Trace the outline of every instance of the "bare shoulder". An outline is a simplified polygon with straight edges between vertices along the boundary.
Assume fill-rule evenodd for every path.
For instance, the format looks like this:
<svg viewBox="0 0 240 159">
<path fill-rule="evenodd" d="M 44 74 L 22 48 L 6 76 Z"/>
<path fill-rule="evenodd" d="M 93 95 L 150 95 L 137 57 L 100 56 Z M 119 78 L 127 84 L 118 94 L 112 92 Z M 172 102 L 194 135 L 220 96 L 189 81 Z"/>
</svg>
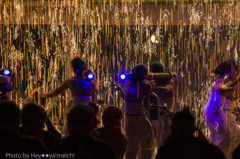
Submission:
<svg viewBox="0 0 240 159">
<path fill-rule="evenodd" d="M 69 77 L 65 79 L 65 82 L 69 82 L 74 80 L 76 78 L 74 77 Z"/>
</svg>

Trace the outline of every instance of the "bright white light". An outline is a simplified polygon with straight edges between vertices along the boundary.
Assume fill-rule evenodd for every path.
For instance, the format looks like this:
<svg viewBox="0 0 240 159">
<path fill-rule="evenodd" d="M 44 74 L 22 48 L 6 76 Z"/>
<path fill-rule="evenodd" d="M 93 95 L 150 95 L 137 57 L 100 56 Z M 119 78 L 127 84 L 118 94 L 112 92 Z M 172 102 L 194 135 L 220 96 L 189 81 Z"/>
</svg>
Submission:
<svg viewBox="0 0 240 159">
<path fill-rule="evenodd" d="M 156 44 L 157 43 L 160 41 L 156 40 Z"/>
<path fill-rule="evenodd" d="M 10 71 L 6 70 L 4 70 L 3 73 L 5 75 L 9 75 L 10 73 Z"/>
<path fill-rule="evenodd" d="M 94 75 L 92 74 L 88 74 L 87 78 L 88 76 L 88 79 L 93 79 L 94 77 Z"/>
<path fill-rule="evenodd" d="M 151 40 L 154 44 L 156 39 L 155 35 L 153 35 L 151 36 Z"/>
<path fill-rule="evenodd" d="M 125 79 L 125 75 L 123 73 L 120 77 L 121 79 Z"/>
</svg>

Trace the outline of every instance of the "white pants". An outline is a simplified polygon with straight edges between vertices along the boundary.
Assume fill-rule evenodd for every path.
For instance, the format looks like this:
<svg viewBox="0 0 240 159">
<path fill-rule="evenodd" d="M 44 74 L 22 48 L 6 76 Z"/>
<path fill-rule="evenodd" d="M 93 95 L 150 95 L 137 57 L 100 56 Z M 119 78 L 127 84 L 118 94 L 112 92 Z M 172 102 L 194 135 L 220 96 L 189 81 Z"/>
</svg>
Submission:
<svg viewBox="0 0 240 159">
<path fill-rule="evenodd" d="M 170 118 L 171 120 L 171 114 L 170 112 L 174 110 L 174 106 L 175 98 L 173 97 L 169 98 L 160 98 L 158 99 L 159 105 L 164 105 L 166 102 L 167 110 L 162 109 L 164 108 L 159 108 L 159 120 L 155 123 L 159 126 L 157 127 L 156 125 L 156 140 L 158 144 L 158 146 L 160 146 L 164 145 L 164 143 L 167 137 L 171 132 L 170 127 L 171 123 Z"/>
<path fill-rule="evenodd" d="M 68 103 L 66 107 L 67 112 L 68 112 L 74 107 L 75 107 L 80 104 L 86 105 L 90 103 L 91 101 L 91 97 L 89 96 L 73 96 L 72 98 Z"/>
<path fill-rule="evenodd" d="M 126 135 L 128 138 L 128 142 L 125 155 L 126 155 L 126 159 L 136 159 L 136 155 L 137 157 L 139 142 L 141 147 L 141 152 L 139 158 L 140 159 L 150 159 L 153 157 L 154 149 L 154 136 L 153 132 L 152 127 L 146 115 L 142 116 L 126 116 L 125 119 L 125 127 Z"/>
</svg>

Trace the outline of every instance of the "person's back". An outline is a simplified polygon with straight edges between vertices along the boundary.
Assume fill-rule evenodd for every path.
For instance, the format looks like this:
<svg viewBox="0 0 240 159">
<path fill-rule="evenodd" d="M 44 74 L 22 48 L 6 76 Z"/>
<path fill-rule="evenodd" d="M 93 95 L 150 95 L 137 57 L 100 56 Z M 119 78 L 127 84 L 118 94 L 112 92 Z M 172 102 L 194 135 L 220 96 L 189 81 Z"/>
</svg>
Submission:
<svg viewBox="0 0 240 159">
<path fill-rule="evenodd" d="M 18 156 L 14 158 L 17 158 L 27 158 L 22 155 L 24 154 L 28 155 L 32 158 L 36 158 L 36 155 L 48 154 L 48 152 L 46 148 L 42 143 L 42 142 L 35 138 L 31 138 L 24 136 L 20 135 L 17 131 L 19 127 L 19 121 L 20 111 L 19 109 L 13 102 L 9 101 L 1 101 L 0 104 L 0 154 L 0 158 L 13 158 L 15 157 L 13 155 L 17 154 Z M 43 155 L 42 158 L 44 158 Z"/>
<path fill-rule="evenodd" d="M 95 96 L 96 98 L 95 93 L 98 93 L 98 88 L 96 78 L 90 79 L 92 80 L 87 79 L 87 74 L 91 72 L 90 70 L 86 70 L 87 68 L 87 63 L 79 58 L 74 58 L 72 61 L 72 66 L 75 76 L 71 77 L 70 77 L 63 82 L 58 88 L 44 95 L 43 97 L 53 97 L 63 92 L 67 89 L 69 88 L 70 89 L 72 98 L 69 102 L 66 109 L 68 111 L 75 106 L 79 104 L 83 104 L 87 105 L 91 102 L 95 103 L 96 101 Z"/>
<path fill-rule="evenodd" d="M 14 131 L 10 132 L 6 132 L 8 133 L 0 132 L 0 148 L 1 146 L 0 153 L 0 158 L 15 158 L 10 155 L 17 154 L 22 157 L 14 157 L 17 158 L 26 158 L 22 155 L 25 154 L 26 154 L 30 156 L 32 155 L 32 158 L 36 158 L 34 157 L 35 155 L 33 154 L 40 155 L 45 154 L 49 154 L 46 147 L 45 146 L 42 142 L 37 139 L 33 137 L 31 137 L 23 136 Z"/>
<path fill-rule="evenodd" d="M 99 136 L 97 138 L 101 140 L 106 142 L 110 147 L 113 151 L 118 159 L 122 158 L 124 154 L 127 144 L 127 137 L 123 134 L 121 134 L 115 130 L 112 129 L 108 127 L 101 127 L 103 128 L 98 128 L 97 131 L 99 134 Z"/>
<path fill-rule="evenodd" d="M 97 138 L 107 143 L 111 148 L 115 154 L 118 159 L 122 159 L 124 155 L 124 153 L 126 149 L 127 144 L 127 140 L 126 136 L 122 133 L 121 128 L 121 121 L 119 121 L 123 118 L 122 111 L 118 108 L 114 106 L 108 106 L 103 112 L 102 119 L 104 127 L 100 128 L 99 128 L 96 130 L 98 135 L 96 135 Z"/>
<path fill-rule="evenodd" d="M 93 131 L 94 124 L 93 120 L 94 118 L 90 111 L 85 107 L 87 106 L 78 106 L 76 107 L 72 108 L 67 117 L 68 123 L 68 128 L 70 135 L 67 137 L 63 139 L 56 145 L 52 151 L 52 154 L 51 154 L 53 158 L 62 158 L 64 154 L 70 154 L 72 158 L 83 159 L 90 159 L 88 158 L 95 159 L 103 158 L 106 159 L 115 159 L 115 157 L 113 151 L 104 143 L 94 138 L 91 134 Z"/>
<path fill-rule="evenodd" d="M 141 149 L 141 158 L 152 158 L 154 151 L 154 136 L 151 124 L 147 117 L 148 113 L 145 108 L 153 109 L 149 101 L 151 90 L 151 85 L 143 81 L 147 76 L 147 68 L 141 64 L 134 67 L 132 71 L 135 77 L 135 81 L 127 81 L 125 89 L 125 93 L 124 97 L 125 103 L 124 107 L 125 115 L 125 127 L 126 135 L 128 138 L 128 144 L 126 150 L 126 158 L 129 159 L 136 158 L 138 149 L 140 143 Z"/>
<path fill-rule="evenodd" d="M 57 157 L 56 154 L 62 155 L 67 154 L 74 156 L 71 158 L 82 159 L 98 159 L 102 158 L 107 159 L 115 159 L 115 157 L 112 150 L 108 147 L 108 145 L 100 141 L 99 141 L 90 135 L 84 135 L 81 134 L 77 135 L 71 135 L 59 141 L 59 142 L 54 148 L 52 151 L 53 158 L 63 158 L 59 156 Z"/>
<path fill-rule="evenodd" d="M 170 110 L 174 111 L 178 111 L 180 109 L 178 108 L 174 108 L 175 97 L 174 90 L 174 80 L 172 79 L 165 78 L 161 79 L 156 79 L 152 81 L 153 87 L 153 91 L 158 97 L 158 104 L 161 105 L 167 104 L 167 108 Z M 164 71 L 164 66 L 159 62 L 154 62 L 150 65 L 150 69 L 151 73 L 163 73 Z"/>
<path fill-rule="evenodd" d="M 221 159 L 225 159 L 225 158 L 221 151 L 215 146 L 207 142 L 202 141 L 198 139 L 193 136 L 179 136 L 172 142 L 164 146 L 159 148 L 158 153 L 156 157 L 156 159 L 203 159 L 214 159 L 212 158 Z"/>
<path fill-rule="evenodd" d="M 22 117 L 22 124 L 23 124 L 20 129 L 20 133 L 27 136 L 32 136 L 42 140 L 47 147 L 49 151 L 51 150 L 55 143 L 56 139 L 52 133 L 48 131 L 43 130 L 47 116 L 45 116 L 45 112 L 44 112 L 43 108 L 33 103 L 28 103 L 26 106 L 25 105 L 21 111 Z"/>
<path fill-rule="evenodd" d="M 124 100 L 128 102 L 136 103 L 140 103 L 142 102 L 144 97 L 146 94 L 146 90 L 149 90 L 151 87 L 152 86 L 148 83 L 144 81 L 127 81 L 126 84 L 124 95 L 125 99 Z"/>
<path fill-rule="evenodd" d="M 202 141 L 198 139 L 193 136 L 194 131 L 197 130 L 199 131 L 199 136 L 202 135 L 201 131 L 197 129 L 194 125 L 194 119 L 192 115 L 190 113 L 188 108 L 184 108 L 184 110 L 175 114 L 172 120 L 171 130 L 172 130 L 171 134 L 170 134 L 165 142 L 166 143 L 164 146 L 160 147 L 157 154 L 156 159 L 176 159 L 174 158 L 183 159 L 213 159 L 211 158 L 223 159 L 225 158 L 221 151 L 215 146 L 207 142 L 205 137 L 203 137 Z"/>
<path fill-rule="evenodd" d="M 170 133 L 170 117 L 172 113 L 172 111 L 177 111 L 180 109 L 175 107 L 174 106 L 175 101 L 174 88 L 174 80 L 172 79 L 165 78 L 163 79 L 156 79 L 152 81 L 153 88 L 153 92 L 158 96 L 158 105 L 162 105 L 167 107 L 165 108 L 159 107 L 158 110 L 158 120 L 154 121 L 151 121 L 153 126 L 154 127 L 158 130 L 155 134 L 156 139 L 158 147 L 163 145 L 166 138 Z M 164 71 L 164 66 L 159 62 L 154 62 L 150 65 L 150 69 L 151 73 L 163 73 Z"/>
<path fill-rule="evenodd" d="M 80 78 L 76 76 L 72 77 L 71 76 L 68 80 L 69 89 L 70 89 L 72 96 L 87 96 L 91 97 L 93 91 L 92 87 L 93 89 L 93 83 L 89 80 L 86 78 Z"/>
<path fill-rule="evenodd" d="M 145 101 L 142 105 L 143 98 L 146 96 L 146 93 L 150 93 L 151 85 L 143 81 L 136 82 L 132 81 L 128 81 L 126 83 L 124 99 L 125 97 L 125 113 L 130 114 L 148 114 L 147 109 L 146 111 L 145 107 L 149 107 L 148 106 Z"/>
<path fill-rule="evenodd" d="M 24 135 L 30 137 L 34 137 L 39 139 L 40 140 L 45 144 L 49 151 L 52 149 L 55 143 L 56 139 L 52 133 L 41 129 L 37 127 L 27 125 L 23 125 L 22 127 L 21 125 L 19 132 Z"/>
</svg>

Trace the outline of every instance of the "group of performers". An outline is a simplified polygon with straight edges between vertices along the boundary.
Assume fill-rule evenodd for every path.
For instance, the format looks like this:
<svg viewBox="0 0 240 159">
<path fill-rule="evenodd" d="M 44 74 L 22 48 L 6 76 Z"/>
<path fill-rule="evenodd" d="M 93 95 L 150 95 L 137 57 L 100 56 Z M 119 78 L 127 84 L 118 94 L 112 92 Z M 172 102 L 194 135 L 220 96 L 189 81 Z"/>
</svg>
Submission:
<svg viewBox="0 0 240 159">
<path fill-rule="evenodd" d="M 125 131 L 128 138 L 128 144 L 126 150 L 126 158 L 134 158 L 138 155 L 139 149 L 139 143 L 141 147 L 141 151 L 140 155 L 143 158 L 151 158 L 153 155 L 156 146 L 162 145 L 165 139 L 170 132 L 170 118 L 168 113 L 161 107 L 159 108 L 153 106 L 156 105 L 165 105 L 169 110 L 173 110 L 174 106 L 174 93 L 173 89 L 174 83 L 173 79 L 161 79 L 148 82 L 144 80 L 148 74 L 148 70 L 144 65 L 140 64 L 135 66 L 132 71 L 136 79 L 134 80 L 127 81 L 124 93 L 124 97 L 125 105 L 124 109 L 125 115 Z M 72 100 L 68 103 L 66 111 L 68 111 L 75 106 L 79 104 L 87 104 L 90 102 L 96 103 L 95 94 L 99 92 L 96 78 L 90 80 L 86 78 L 86 73 L 91 70 L 87 70 L 87 63 L 79 58 L 75 58 L 72 62 L 72 67 L 76 76 L 71 77 L 67 79 L 56 89 L 44 95 L 46 98 L 55 96 L 63 92 L 69 88 L 71 92 L 72 96 Z M 162 64 L 158 62 L 154 62 L 150 67 L 150 71 L 159 73 L 164 72 L 164 68 Z M 150 96 L 157 95 L 157 103 L 153 104 L 149 104 Z M 149 112 L 145 108 L 154 113 L 158 115 L 155 119 L 153 118 L 148 119 Z"/>
<path fill-rule="evenodd" d="M 127 80 L 125 87 L 124 94 L 125 132 L 128 139 L 128 142 L 125 155 L 127 159 L 132 159 L 137 157 L 142 158 L 152 158 L 156 147 L 162 146 L 167 137 L 170 133 L 170 121 L 171 113 L 178 110 L 178 108 L 174 108 L 175 95 L 174 94 L 174 80 L 170 78 L 157 79 L 150 81 L 145 80 L 148 74 L 148 68 L 142 64 L 140 64 L 135 66 L 132 70 L 135 80 Z M 234 60 L 228 60 L 218 66 L 213 72 L 214 74 L 219 76 L 213 86 L 207 103 L 204 109 L 203 117 L 210 131 L 211 143 L 217 146 L 222 151 L 226 158 L 230 159 L 233 151 L 240 143 L 240 129 L 236 121 L 236 115 L 235 110 L 238 97 L 238 91 L 236 91 L 240 85 L 239 74 L 238 76 L 239 67 Z M 72 100 L 68 103 L 66 111 L 68 111 L 79 104 L 83 104 L 96 103 L 96 94 L 99 93 L 97 80 L 95 79 L 88 80 L 85 74 L 91 71 L 87 69 L 87 63 L 79 58 L 75 58 L 72 62 L 72 67 L 76 76 L 68 78 L 56 89 L 44 95 L 47 98 L 56 96 L 69 88 L 72 95 Z M 160 62 L 155 62 L 150 65 L 150 72 L 155 73 L 164 73 L 164 67 Z M 163 105 L 166 107 L 158 107 L 155 105 Z"/>
<path fill-rule="evenodd" d="M 131 80 L 126 82 L 124 101 L 125 99 L 125 131 L 128 138 L 128 143 L 125 154 L 127 159 L 137 158 L 139 145 L 140 142 L 141 150 L 139 158 L 151 158 L 153 155 L 156 147 L 162 146 L 170 132 L 170 113 L 167 112 L 174 109 L 174 90 L 173 92 L 174 83 L 173 79 L 160 79 L 154 80 L 149 83 L 144 80 L 147 76 L 148 70 L 144 65 L 140 64 L 135 66 L 132 71 L 135 76 L 135 80 Z M 158 62 L 153 62 L 150 67 L 150 71 L 153 72 L 164 73 L 164 68 L 162 64 Z M 157 117 L 150 117 L 150 121 L 148 117 L 147 117 L 149 113 L 146 109 L 150 110 L 151 113 L 157 112 Z M 156 107 L 153 105 L 165 105 L 167 109 L 166 110 L 162 109 L 165 107 Z M 154 103 L 149 103 L 153 100 L 154 96 L 157 97 L 157 101 Z"/>
</svg>

